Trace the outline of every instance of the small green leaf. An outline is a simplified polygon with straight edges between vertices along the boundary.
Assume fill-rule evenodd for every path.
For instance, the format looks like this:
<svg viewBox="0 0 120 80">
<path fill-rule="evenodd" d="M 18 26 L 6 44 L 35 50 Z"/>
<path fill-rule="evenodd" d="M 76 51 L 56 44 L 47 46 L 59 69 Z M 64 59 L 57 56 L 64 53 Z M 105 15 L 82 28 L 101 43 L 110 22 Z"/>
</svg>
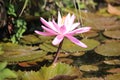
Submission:
<svg viewBox="0 0 120 80">
<path fill-rule="evenodd" d="M 9 69 L 8 70 L 7 68 L 3 70 L 1 76 L 3 76 L 3 78 L 17 78 L 17 76 L 14 72 Z"/>
<path fill-rule="evenodd" d="M 7 62 L 5 60 L 4 62 L 0 62 L 0 72 L 2 70 L 7 66 Z"/>
</svg>

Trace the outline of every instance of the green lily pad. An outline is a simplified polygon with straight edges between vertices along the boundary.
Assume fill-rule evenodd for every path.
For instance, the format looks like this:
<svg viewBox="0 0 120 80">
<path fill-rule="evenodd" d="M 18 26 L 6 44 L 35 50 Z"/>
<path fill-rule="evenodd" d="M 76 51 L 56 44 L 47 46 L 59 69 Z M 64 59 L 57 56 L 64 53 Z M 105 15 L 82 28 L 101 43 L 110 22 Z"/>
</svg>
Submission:
<svg viewBox="0 0 120 80">
<path fill-rule="evenodd" d="M 105 31 L 103 34 L 108 37 L 118 39 L 120 39 L 120 30 L 115 30 L 113 31 Z"/>
<path fill-rule="evenodd" d="M 92 65 L 82 65 L 81 67 L 80 65 L 80 70 L 88 72 L 93 71 L 98 71 L 100 69 L 96 66 Z"/>
<path fill-rule="evenodd" d="M 80 40 L 88 46 L 87 48 L 83 48 L 75 44 L 69 40 L 65 38 L 63 42 L 62 48 L 61 48 L 60 52 L 66 52 L 70 53 L 82 51 L 92 50 L 93 49 L 100 44 L 99 42 L 93 39 L 86 39 Z M 58 48 L 58 46 L 53 46 L 51 42 L 46 42 L 48 43 L 44 42 L 46 43 L 40 44 L 40 49 L 41 49 L 48 52 L 56 52 Z"/>
<path fill-rule="evenodd" d="M 103 44 L 99 46 L 95 49 L 95 51 L 96 53 L 104 56 L 120 56 L 120 42 L 112 42 L 110 43 Z"/>
<path fill-rule="evenodd" d="M 98 46 L 100 43 L 97 41 L 93 39 L 82 39 L 81 42 L 82 42 L 88 46 L 87 48 L 83 48 L 73 43 L 67 39 L 65 39 L 63 43 L 62 49 L 65 51 L 69 52 L 73 52 L 86 51 L 91 50 Z"/>
<path fill-rule="evenodd" d="M 32 60 L 45 56 L 47 53 L 41 50 L 37 50 L 36 51 L 37 47 L 27 46 L 23 46 L 15 44 L 9 43 L 3 43 L 3 46 L 4 54 L 0 56 L 0 61 L 8 61 L 9 63 L 13 63 L 17 62 L 26 61 Z"/>
<path fill-rule="evenodd" d="M 47 55 L 43 58 L 46 60 L 53 60 L 54 58 L 52 54 L 51 55 Z"/>
<path fill-rule="evenodd" d="M 41 40 L 35 35 L 34 35 L 28 34 L 30 35 L 26 35 L 21 38 L 20 42 L 24 44 L 36 44 L 41 43 Z"/>
<path fill-rule="evenodd" d="M 67 76 L 72 76 L 81 77 L 82 75 L 82 74 L 79 70 L 78 68 L 74 67 L 64 63 L 57 63 L 55 64 L 54 64 L 48 67 L 45 66 L 43 67 L 38 71 L 27 71 L 21 72 L 23 71 L 18 71 L 17 74 L 18 74 L 20 79 L 25 80 L 49 80 L 55 78 L 57 76 L 61 76 L 61 75 L 66 77 Z M 68 80 L 67 78 L 66 80 Z"/>
<path fill-rule="evenodd" d="M 1 44 L 0 45 L 0 55 L 4 54 L 3 48 Z"/>
<path fill-rule="evenodd" d="M 79 52 L 75 52 L 70 54 L 71 56 L 75 56 L 78 57 L 76 56 L 81 56 L 85 54 L 85 52 L 83 51 Z"/>
<path fill-rule="evenodd" d="M 57 50 L 57 46 L 53 46 L 51 42 L 47 43 L 49 42 L 38 45 L 40 46 L 40 50 L 41 49 L 48 52 L 56 52 Z"/>
<path fill-rule="evenodd" d="M 42 36 L 40 35 L 38 36 L 39 38 L 42 42 L 46 42 L 47 40 L 47 42 L 51 41 L 54 37 L 50 36 L 45 37 L 47 36 Z"/>
</svg>

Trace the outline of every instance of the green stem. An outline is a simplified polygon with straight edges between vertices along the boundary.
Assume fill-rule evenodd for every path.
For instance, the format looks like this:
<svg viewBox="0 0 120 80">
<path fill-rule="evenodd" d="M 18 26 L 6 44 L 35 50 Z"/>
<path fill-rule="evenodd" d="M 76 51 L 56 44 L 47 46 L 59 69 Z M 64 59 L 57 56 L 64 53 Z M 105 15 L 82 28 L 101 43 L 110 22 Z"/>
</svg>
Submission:
<svg viewBox="0 0 120 80">
<path fill-rule="evenodd" d="M 19 18 L 21 16 L 28 3 L 29 0 L 25 0 L 24 5 L 19 15 Z"/>
<path fill-rule="evenodd" d="M 60 53 L 60 50 L 62 46 L 63 42 L 63 40 L 62 40 L 59 45 L 54 59 L 53 64 L 57 62 L 58 57 Z"/>
</svg>

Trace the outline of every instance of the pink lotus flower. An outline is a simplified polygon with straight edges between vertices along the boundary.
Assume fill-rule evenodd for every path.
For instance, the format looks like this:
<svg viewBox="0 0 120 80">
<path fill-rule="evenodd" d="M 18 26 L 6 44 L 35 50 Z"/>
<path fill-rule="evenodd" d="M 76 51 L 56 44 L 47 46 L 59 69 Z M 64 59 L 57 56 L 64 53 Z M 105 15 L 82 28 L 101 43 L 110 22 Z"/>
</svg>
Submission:
<svg viewBox="0 0 120 80">
<path fill-rule="evenodd" d="M 58 23 L 57 23 L 53 20 L 48 22 L 42 18 L 40 18 L 41 22 L 46 26 L 40 26 L 46 31 L 43 32 L 35 30 L 36 33 L 44 36 L 56 36 L 52 42 L 53 45 L 61 44 L 60 43 L 64 38 L 65 37 L 69 39 L 71 41 L 77 45 L 81 46 L 82 47 L 86 48 L 87 46 L 76 38 L 75 39 L 74 35 L 86 32 L 90 30 L 92 28 L 88 27 L 84 27 L 80 28 L 77 27 L 81 24 L 79 23 L 74 23 L 75 17 L 75 15 L 72 15 L 71 17 L 70 13 L 65 17 L 61 18 L 61 14 L 59 12 L 58 14 Z"/>
</svg>

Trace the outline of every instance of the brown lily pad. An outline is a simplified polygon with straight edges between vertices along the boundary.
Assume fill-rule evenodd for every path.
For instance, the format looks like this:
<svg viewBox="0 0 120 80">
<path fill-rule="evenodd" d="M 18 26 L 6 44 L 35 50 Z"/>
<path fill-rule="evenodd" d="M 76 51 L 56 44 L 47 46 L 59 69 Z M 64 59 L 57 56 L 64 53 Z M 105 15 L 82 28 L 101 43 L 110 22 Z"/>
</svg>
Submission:
<svg viewBox="0 0 120 80">
<path fill-rule="evenodd" d="M 53 55 L 47 55 L 43 58 L 46 60 L 53 60 L 54 59 Z"/>
<path fill-rule="evenodd" d="M 98 36 L 98 35 L 97 31 L 91 30 L 89 31 L 81 34 L 78 36 L 84 36 L 88 38 L 92 38 Z"/>
<path fill-rule="evenodd" d="M 112 42 L 110 43 L 103 44 L 99 46 L 95 49 L 95 51 L 96 53 L 104 56 L 120 56 L 120 42 Z"/>
<path fill-rule="evenodd" d="M 59 58 L 58 62 L 64 62 L 62 63 L 72 64 L 73 63 L 73 59 L 67 58 Z"/>
<path fill-rule="evenodd" d="M 77 80 L 106 80 L 101 77 L 89 77 L 91 78 L 86 78 L 74 79 Z"/>
<path fill-rule="evenodd" d="M 105 77 L 105 80 L 119 80 L 120 78 L 120 73 L 118 73 L 111 75 L 107 75 L 107 77 Z"/>
<path fill-rule="evenodd" d="M 105 64 L 112 65 L 120 65 L 120 60 L 116 59 L 112 60 L 108 60 L 104 61 Z"/>
<path fill-rule="evenodd" d="M 120 30 L 115 30 L 113 31 L 105 31 L 103 34 L 108 37 L 118 39 L 120 39 Z"/>
<path fill-rule="evenodd" d="M 57 56 L 60 58 L 65 57 L 67 57 L 71 54 L 67 53 L 62 53 L 62 52 Z"/>
<path fill-rule="evenodd" d="M 120 73 L 120 68 L 112 68 L 114 69 L 107 70 L 107 72 L 112 73 Z"/>
<path fill-rule="evenodd" d="M 112 17 L 104 17 L 106 16 L 102 17 L 104 16 L 95 15 L 93 16 L 88 16 L 86 21 L 85 19 L 86 26 L 87 25 L 91 26 L 93 30 L 105 30 L 105 29 L 110 30 L 114 30 L 117 29 L 115 30 L 120 29 L 120 25 L 119 27 L 120 23 L 120 21 L 116 21 L 116 18 Z"/>
<path fill-rule="evenodd" d="M 107 39 L 102 42 L 104 43 L 109 43 L 116 42 L 120 42 L 120 40 L 111 39 Z"/>
<path fill-rule="evenodd" d="M 49 80 L 62 80 L 60 79 L 65 80 L 73 80 L 77 78 L 77 76 L 73 76 L 63 75 L 60 75 L 56 76 L 53 78 Z"/>
</svg>

